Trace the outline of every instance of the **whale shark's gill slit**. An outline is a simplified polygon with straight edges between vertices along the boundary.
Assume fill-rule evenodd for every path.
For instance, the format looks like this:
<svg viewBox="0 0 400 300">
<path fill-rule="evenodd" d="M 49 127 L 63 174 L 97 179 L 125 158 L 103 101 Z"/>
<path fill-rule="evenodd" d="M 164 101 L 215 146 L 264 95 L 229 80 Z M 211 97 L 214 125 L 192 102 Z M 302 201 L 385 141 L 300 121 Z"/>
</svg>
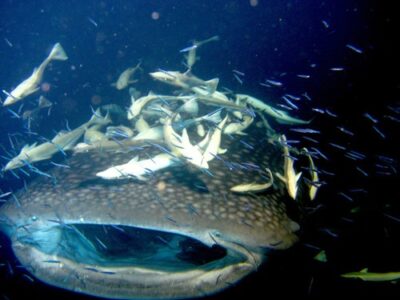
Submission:
<svg viewBox="0 0 400 300">
<path fill-rule="evenodd" d="M 227 261 L 227 252 L 225 248 L 217 245 L 210 247 L 192 238 L 182 235 L 168 232 L 124 226 L 82 224 L 68 224 L 68 226 L 56 226 L 46 230 L 45 234 L 41 235 L 41 240 L 35 242 L 35 247 L 46 253 L 71 260 L 79 264 L 90 265 L 107 268 L 133 266 L 148 269 L 179 272 L 197 268 L 209 268 L 222 260 Z M 234 260 L 239 258 L 229 258 Z"/>
</svg>

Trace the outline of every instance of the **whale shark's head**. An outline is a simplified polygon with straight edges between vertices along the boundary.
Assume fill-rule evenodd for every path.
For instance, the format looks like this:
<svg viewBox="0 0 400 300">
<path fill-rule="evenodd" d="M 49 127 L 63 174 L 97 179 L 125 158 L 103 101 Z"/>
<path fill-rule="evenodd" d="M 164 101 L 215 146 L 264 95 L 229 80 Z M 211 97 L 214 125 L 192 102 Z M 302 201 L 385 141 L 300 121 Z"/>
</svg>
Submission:
<svg viewBox="0 0 400 300">
<path fill-rule="evenodd" d="M 132 180 L 110 181 L 95 177 L 96 173 L 111 166 L 127 162 L 136 155 L 144 157 L 158 148 L 146 143 L 141 149 L 136 148 L 124 153 L 97 151 L 75 154 L 69 161 L 69 168 L 55 168 L 49 171 L 53 179 L 45 177 L 36 179 L 24 190 L 19 192 L 0 208 L 0 226 L 10 238 L 14 252 L 22 264 L 35 276 L 46 283 L 74 291 L 110 298 L 174 298 L 195 297 L 213 293 L 228 287 L 256 269 L 264 261 L 267 249 L 285 249 L 295 242 L 298 225 L 287 217 L 283 201 L 287 193 L 277 180 L 273 188 L 258 194 L 235 194 L 229 190 L 234 185 L 256 181 L 269 181 L 268 175 L 263 179 L 265 167 L 269 167 L 273 173 L 282 169 L 283 161 L 281 149 L 262 139 L 241 138 L 246 143 L 229 141 L 228 152 L 210 162 L 209 172 L 203 172 L 185 164 L 176 166 L 150 175 L 146 182 Z"/>
</svg>

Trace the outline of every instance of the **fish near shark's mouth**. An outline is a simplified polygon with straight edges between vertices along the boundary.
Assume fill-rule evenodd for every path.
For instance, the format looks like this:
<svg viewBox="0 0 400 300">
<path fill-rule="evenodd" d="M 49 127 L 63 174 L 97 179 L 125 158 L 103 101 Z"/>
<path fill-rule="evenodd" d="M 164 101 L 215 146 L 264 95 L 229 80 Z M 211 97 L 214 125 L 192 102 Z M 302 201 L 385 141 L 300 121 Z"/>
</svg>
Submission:
<svg viewBox="0 0 400 300">
<path fill-rule="evenodd" d="M 218 234 L 209 233 L 216 244 L 209 246 L 198 239 L 180 234 L 151 229 L 147 229 L 130 226 L 123 226 L 91 224 L 62 224 L 31 232 L 26 237 L 20 236 L 13 244 L 14 251 L 23 265 L 28 266 L 28 270 L 43 281 L 56 286 L 88 294 L 110 298 L 141 299 L 146 298 L 171 299 L 203 296 L 224 289 L 254 270 L 262 262 L 261 254 L 252 252 L 238 245 L 221 240 Z"/>
</svg>

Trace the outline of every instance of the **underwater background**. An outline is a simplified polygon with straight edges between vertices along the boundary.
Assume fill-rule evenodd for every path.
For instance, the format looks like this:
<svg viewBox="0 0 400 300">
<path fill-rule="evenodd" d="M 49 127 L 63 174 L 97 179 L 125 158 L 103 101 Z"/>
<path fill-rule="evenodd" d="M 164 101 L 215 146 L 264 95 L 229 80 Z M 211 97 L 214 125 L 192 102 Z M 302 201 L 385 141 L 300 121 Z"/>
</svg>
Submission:
<svg viewBox="0 0 400 300">
<path fill-rule="evenodd" d="M 301 95 L 306 93 L 312 101 L 301 101 L 299 109 L 291 112 L 303 119 L 314 119 L 309 126 L 321 132 L 309 141 L 283 125 L 276 129 L 292 139 L 300 139 L 304 146 L 317 148 L 323 155 L 315 164 L 328 172 L 314 202 L 303 203 L 296 220 L 301 224 L 300 241 L 289 250 L 271 253 L 267 261 L 259 270 L 232 287 L 209 298 L 218 299 L 246 296 L 259 291 L 259 298 L 279 296 L 384 296 L 400 294 L 400 285 L 389 282 L 366 282 L 341 278 L 341 274 L 368 268 L 376 272 L 400 272 L 399 246 L 400 224 L 399 162 L 400 84 L 399 72 L 398 21 L 394 7 L 382 1 L 315 1 L 244 0 L 238 1 L 207 0 L 197 1 L 77 1 L 21 1 L 2 0 L 0 4 L 0 87 L 8 92 L 27 76 L 44 58 L 56 42 L 60 42 L 70 58 L 65 62 L 55 62 L 46 70 L 40 92 L 30 96 L 21 110 L 28 109 L 41 94 L 54 103 L 50 112 L 42 110 L 30 129 L 48 138 L 67 126 L 74 128 L 86 121 L 91 114 L 91 107 L 114 103 L 126 108 L 131 103 L 127 90 L 119 91 L 110 86 L 122 71 L 141 60 L 143 69 L 134 87 L 145 93 L 151 89 L 161 92 L 167 88 L 149 78 L 147 74 L 160 68 L 164 70 L 185 70 L 181 50 L 194 39 L 202 40 L 218 34 L 220 40 L 201 49 L 194 73 L 204 79 L 220 77 L 220 85 L 239 93 L 246 93 L 275 104 L 284 103 L 281 98 L 283 94 Z M 30 274 L 19 267 L 6 237 L 0 235 L 0 299 L 20 299 L 25 295 L 50 299 L 88 299 L 92 297 L 54 288 L 23 274 Z M 0 109 L 0 141 L 1 167 L 7 163 L 8 153 L 17 152 L 23 145 L 33 143 L 37 137 L 26 133 L 27 122 L 15 116 L 20 106 Z M 3 173 L 0 182 L 1 194 L 23 188 L 23 181 L 9 173 Z M 332 143 L 363 154 L 363 158 L 349 158 Z M 326 254 L 326 262 L 314 258 L 323 249 Z M 238 70 L 245 74 L 239 81 L 232 70 Z M 267 85 L 265 79 L 280 83 Z M 377 123 L 365 116 L 367 112 Z"/>
</svg>

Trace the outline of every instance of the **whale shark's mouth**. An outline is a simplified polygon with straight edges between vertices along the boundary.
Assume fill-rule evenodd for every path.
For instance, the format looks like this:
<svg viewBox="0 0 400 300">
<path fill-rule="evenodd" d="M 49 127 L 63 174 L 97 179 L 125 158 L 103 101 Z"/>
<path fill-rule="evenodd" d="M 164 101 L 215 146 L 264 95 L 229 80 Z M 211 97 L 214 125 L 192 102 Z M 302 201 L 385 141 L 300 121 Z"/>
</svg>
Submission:
<svg viewBox="0 0 400 300">
<path fill-rule="evenodd" d="M 89 294 L 113 298 L 176 298 L 200 296 L 223 289 L 255 269 L 261 262 L 258 252 L 253 253 L 237 244 L 224 241 L 219 237 L 210 235 L 216 243 L 210 246 L 198 239 L 183 234 L 130 226 L 70 223 L 46 227 L 18 236 L 13 242 L 14 251 L 23 264 L 38 278 L 53 285 Z"/>
<path fill-rule="evenodd" d="M 56 255 L 81 264 L 97 266 L 107 268 L 132 266 L 155 270 L 177 272 L 212 265 L 227 256 L 226 249 L 218 245 L 208 246 L 196 239 L 179 234 L 149 229 L 127 226 L 83 224 L 70 224 L 61 226 L 54 226 L 44 232 L 50 238 L 46 241 L 43 232 L 36 234 L 42 237 L 35 241 L 35 247 L 49 255 Z M 240 257 L 231 257 L 232 263 L 236 263 Z"/>
</svg>

